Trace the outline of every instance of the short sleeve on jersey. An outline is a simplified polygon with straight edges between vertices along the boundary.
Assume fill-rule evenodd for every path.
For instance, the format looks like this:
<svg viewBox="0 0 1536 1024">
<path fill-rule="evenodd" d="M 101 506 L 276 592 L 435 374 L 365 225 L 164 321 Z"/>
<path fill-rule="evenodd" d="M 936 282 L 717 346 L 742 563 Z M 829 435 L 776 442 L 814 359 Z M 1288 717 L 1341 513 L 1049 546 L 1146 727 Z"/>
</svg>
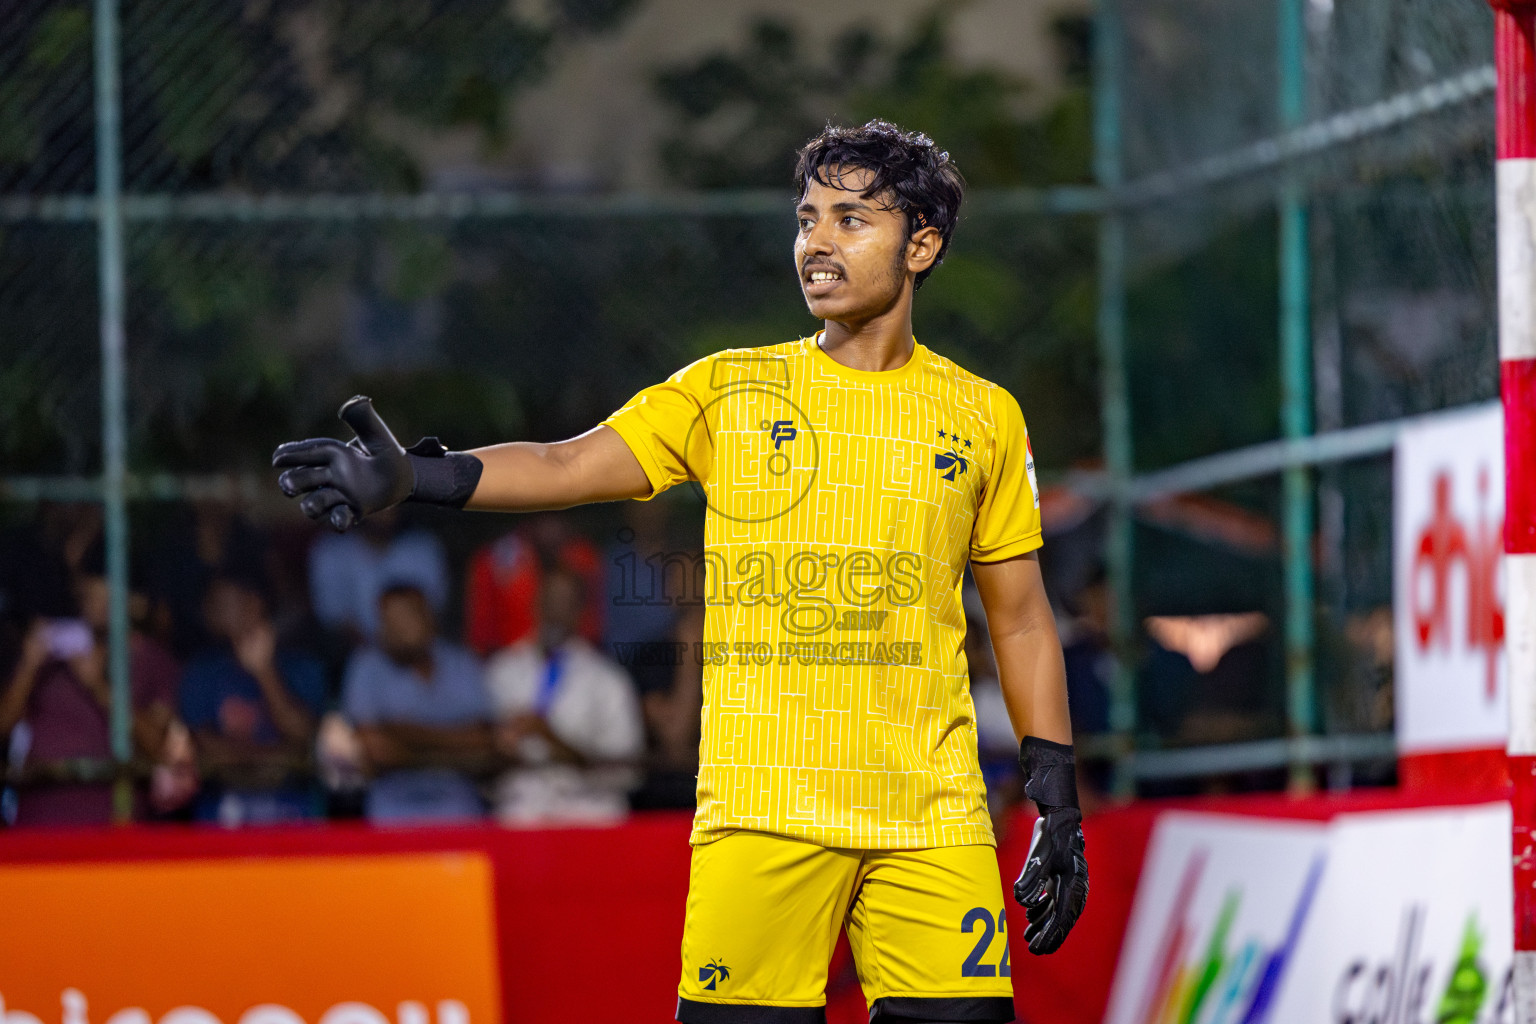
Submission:
<svg viewBox="0 0 1536 1024">
<path fill-rule="evenodd" d="M 686 480 L 706 481 L 708 475 L 712 440 L 705 418 L 710 360 L 705 359 L 685 367 L 666 381 L 643 390 L 602 423 L 618 433 L 639 461 L 653 489 L 648 498 Z"/>
<path fill-rule="evenodd" d="M 996 449 L 991 470 L 979 502 L 971 538 L 970 559 L 981 562 L 996 562 L 1019 556 L 1039 548 L 1042 542 L 1039 493 L 1035 478 L 1034 463 L 1026 426 L 1018 403 L 1007 391 L 1000 388 L 995 392 L 994 404 Z"/>
</svg>

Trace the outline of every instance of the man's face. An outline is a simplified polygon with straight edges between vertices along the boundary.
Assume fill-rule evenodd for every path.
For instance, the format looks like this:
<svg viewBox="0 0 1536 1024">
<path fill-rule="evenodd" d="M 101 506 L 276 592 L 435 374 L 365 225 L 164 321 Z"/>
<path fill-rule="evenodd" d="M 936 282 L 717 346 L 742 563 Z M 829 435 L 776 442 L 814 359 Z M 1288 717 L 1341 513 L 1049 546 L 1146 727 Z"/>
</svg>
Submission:
<svg viewBox="0 0 1536 1024">
<path fill-rule="evenodd" d="M 215 580 L 210 586 L 204 598 L 204 612 L 206 628 L 212 635 L 232 640 L 244 635 L 259 624 L 263 617 L 262 601 L 258 595 L 229 580 Z"/>
<path fill-rule="evenodd" d="M 433 617 L 423 596 L 413 592 L 399 592 L 386 595 L 379 603 L 380 625 L 379 644 L 386 654 L 398 663 L 405 664 L 418 660 L 430 652 L 434 636 Z"/>
<path fill-rule="evenodd" d="M 575 633 L 582 611 L 582 595 L 579 583 L 567 573 L 552 573 L 544 580 L 540 594 L 540 629 L 544 642 L 550 646 L 556 646 Z"/>
<path fill-rule="evenodd" d="M 104 635 L 108 628 L 109 620 L 110 596 L 109 583 L 105 576 L 86 573 L 79 576 L 76 581 L 76 595 L 81 618 L 97 635 Z"/>
<path fill-rule="evenodd" d="M 890 309 L 901 296 L 907 276 L 907 218 L 898 209 L 883 209 L 881 197 L 864 198 L 859 192 L 869 182 L 872 172 L 855 168 L 842 176 L 842 187 L 822 184 L 812 179 L 798 208 L 799 227 L 795 244 L 795 259 L 803 292 L 812 315 L 820 319 L 840 321 L 869 319 Z"/>
</svg>

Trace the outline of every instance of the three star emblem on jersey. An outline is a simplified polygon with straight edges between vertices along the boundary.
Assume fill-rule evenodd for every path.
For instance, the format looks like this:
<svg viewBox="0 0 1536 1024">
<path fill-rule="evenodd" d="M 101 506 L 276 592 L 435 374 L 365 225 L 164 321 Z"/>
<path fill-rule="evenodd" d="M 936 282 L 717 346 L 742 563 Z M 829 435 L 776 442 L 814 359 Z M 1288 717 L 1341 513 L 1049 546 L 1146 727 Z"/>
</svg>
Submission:
<svg viewBox="0 0 1536 1024">
<path fill-rule="evenodd" d="M 717 982 L 724 982 L 729 980 L 731 970 L 724 964 L 712 959 L 704 966 L 699 968 L 699 981 L 704 984 L 704 989 L 711 991 L 716 990 Z"/>
<path fill-rule="evenodd" d="M 961 453 L 961 447 L 968 450 L 973 447 L 972 439 L 961 439 L 958 434 L 942 429 L 937 430 L 939 437 L 948 441 L 950 450 L 935 453 L 934 469 L 941 472 L 943 479 L 953 481 L 960 475 L 966 474 L 970 466 L 970 459 Z"/>
</svg>

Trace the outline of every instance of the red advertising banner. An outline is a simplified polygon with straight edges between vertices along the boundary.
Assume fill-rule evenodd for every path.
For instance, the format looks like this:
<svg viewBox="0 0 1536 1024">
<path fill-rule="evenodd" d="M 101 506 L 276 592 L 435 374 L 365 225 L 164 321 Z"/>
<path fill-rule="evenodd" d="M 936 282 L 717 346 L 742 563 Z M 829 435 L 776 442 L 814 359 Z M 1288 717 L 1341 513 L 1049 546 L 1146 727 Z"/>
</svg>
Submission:
<svg viewBox="0 0 1536 1024">
<path fill-rule="evenodd" d="M 97 831 L 0 833 L 0 1021 L 4 1024 L 465 1024 L 529 1024 L 587 1019 L 661 1024 L 673 1018 L 688 875 L 687 813 L 638 815 L 621 827 L 530 832 L 488 827 L 379 830 L 347 825 L 243 831 L 144 827 Z M 1093 886 L 1087 909 L 1061 952 L 1047 957 L 1013 957 L 1017 1011 L 1032 1024 L 1098 1024 L 1103 1019 L 1148 839 L 1160 815 L 1175 807 L 1263 817 L 1326 820 L 1336 813 L 1488 800 L 1504 791 L 1405 794 L 1382 790 L 1313 798 L 1251 797 L 1133 805 L 1092 814 L 1085 823 Z M 859 1024 L 867 1015 L 845 946 L 828 971 L 828 1024 Z M 997 850 L 1004 883 L 1011 883 L 1026 855 L 1031 821 L 1021 814 Z M 1012 948 L 1023 951 L 1024 914 L 1009 915 Z"/>
</svg>

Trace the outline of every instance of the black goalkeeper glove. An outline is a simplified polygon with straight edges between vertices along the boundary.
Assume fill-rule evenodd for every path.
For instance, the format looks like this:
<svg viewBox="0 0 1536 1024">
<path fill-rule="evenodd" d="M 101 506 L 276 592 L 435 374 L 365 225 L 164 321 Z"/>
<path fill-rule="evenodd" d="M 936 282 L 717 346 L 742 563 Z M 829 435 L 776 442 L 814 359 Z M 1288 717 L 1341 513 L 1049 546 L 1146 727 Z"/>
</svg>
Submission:
<svg viewBox="0 0 1536 1024">
<path fill-rule="evenodd" d="M 286 443 L 275 449 L 272 466 L 285 469 L 277 481 L 287 497 L 301 497 L 300 508 L 310 519 L 328 521 L 335 530 L 342 533 L 366 516 L 408 500 L 462 508 L 473 493 L 484 466 L 473 454 L 447 451 L 435 437 L 424 438 L 410 449 L 403 449 L 372 406 L 369 397 L 356 396 L 343 405 L 338 415 L 357 435 L 347 444 L 327 437 Z"/>
<path fill-rule="evenodd" d="M 1031 954 L 1050 954 L 1059 948 L 1084 909 L 1089 887 L 1084 839 L 1076 789 L 1073 747 L 1027 736 L 1020 745 L 1020 763 L 1026 776 L 1025 795 L 1036 802 L 1039 812 L 1025 866 L 1014 887 L 1015 899 L 1024 907 L 1028 924 L 1024 936 Z"/>
</svg>

